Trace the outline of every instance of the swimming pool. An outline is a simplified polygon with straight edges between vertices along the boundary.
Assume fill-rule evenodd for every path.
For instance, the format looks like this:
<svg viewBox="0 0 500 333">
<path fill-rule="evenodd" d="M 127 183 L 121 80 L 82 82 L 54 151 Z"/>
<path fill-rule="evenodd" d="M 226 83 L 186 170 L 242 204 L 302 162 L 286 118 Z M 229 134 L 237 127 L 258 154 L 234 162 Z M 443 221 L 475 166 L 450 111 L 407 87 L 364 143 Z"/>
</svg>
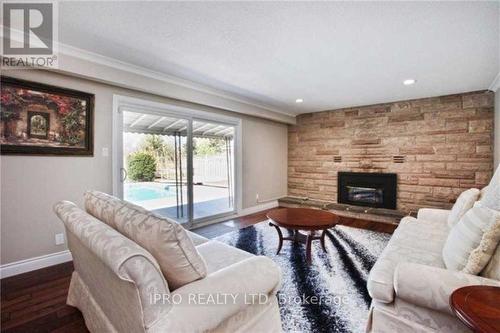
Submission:
<svg viewBox="0 0 500 333">
<path fill-rule="evenodd" d="M 124 187 L 124 196 L 125 200 L 133 202 L 138 202 L 151 200 L 172 197 L 176 197 L 175 186 L 161 183 L 127 183 Z"/>
</svg>

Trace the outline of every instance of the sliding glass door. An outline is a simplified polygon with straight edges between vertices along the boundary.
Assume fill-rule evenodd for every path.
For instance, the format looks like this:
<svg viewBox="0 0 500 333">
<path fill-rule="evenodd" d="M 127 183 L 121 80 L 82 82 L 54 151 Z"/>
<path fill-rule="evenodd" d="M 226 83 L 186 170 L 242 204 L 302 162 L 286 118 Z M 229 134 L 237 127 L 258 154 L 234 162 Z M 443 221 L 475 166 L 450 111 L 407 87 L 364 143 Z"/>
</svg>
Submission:
<svg viewBox="0 0 500 333">
<path fill-rule="evenodd" d="M 139 108 L 123 108 L 118 109 L 115 119 L 115 128 L 117 180 L 116 194 L 124 199 L 161 215 L 174 219 L 178 222 L 192 224 L 235 212 L 236 208 L 235 151 L 235 136 L 238 128 L 237 124 L 201 118 L 186 115 Z"/>
<path fill-rule="evenodd" d="M 196 120 L 193 123 L 193 205 L 194 220 L 216 215 L 234 211 L 234 147 L 233 143 L 234 131 L 234 126 L 223 124 L 212 123 L 204 121 Z"/>
<path fill-rule="evenodd" d="M 122 175 L 123 199 L 143 207 L 161 215 L 167 216 L 181 222 L 189 222 L 187 163 L 187 131 L 189 120 L 144 113 L 125 111 L 123 115 L 123 138 Z"/>
</svg>

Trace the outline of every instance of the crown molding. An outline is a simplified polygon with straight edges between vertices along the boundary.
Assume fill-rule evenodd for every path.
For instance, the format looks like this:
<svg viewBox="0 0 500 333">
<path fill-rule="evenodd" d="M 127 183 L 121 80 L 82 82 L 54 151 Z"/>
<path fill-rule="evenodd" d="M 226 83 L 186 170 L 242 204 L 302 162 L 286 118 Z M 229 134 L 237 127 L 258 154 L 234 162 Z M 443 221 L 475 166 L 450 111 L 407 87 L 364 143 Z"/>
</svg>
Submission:
<svg viewBox="0 0 500 333">
<path fill-rule="evenodd" d="M 59 51 L 60 54 L 87 61 L 93 63 L 109 67 L 125 72 L 131 73 L 152 79 L 172 84 L 193 90 L 233 101 L 246 104 L 252 106 L 269 111 L 292 117 L 296 117 L 295 113 L 282 110 L 268 105 L 262 104 L 256 101 L 234 94 L 202 84 L 153 70 L 116 59 L 85 50 L 63 43 L 58 43 Z"/>
<path fill-rule="evenodd" d="M 295 113 L 276 108 L 245 97 L 240 95 L 227 92 L 223 90 L 214 88 L 207 85 L 184 79 L 165 73 L 156 71 L 126 62 L 72 46 L 61 42 L 55 42 L 54 46 L 59 58 L 59 68 L 46 68 L 47 70 L 64 72 L 69 75 L 74 74 L 78 76 L 83 76 L 69 70 L 65 70 L 62 59 L 66 56 L 82 61 L 97 65 L 105 66 L 120 72 L 136 75 L 188 90 L 217 98 L 231 102 L 242 104 L 250 108 L 259 109 L 254 116 L 267 118 L 288 123 L 295 123 Z M 12 39 L 19 41 L 23 40 L 24 33 L 15 29 L 10 29 Z M 266 117 L 261 113 L 266 112 L 277 114 L 276 116 Z M 3 25 L 0 24 L 2 35 L 3 39 Z M 234 108 L 230 111 L 239 112 L 236 107 Z M 252 115 L 248 111 L 243 113 Z M 197 102 L 195 99 L 189 102 Z M 176 96 L 169 96 L 175 99 Z"/>
<path fill-rule="evenodd" d="M 500 72 L 499 72 L 491 84 L 488 89 L 495 92 L 499 89 L 500 89 Z"/>
</svg>

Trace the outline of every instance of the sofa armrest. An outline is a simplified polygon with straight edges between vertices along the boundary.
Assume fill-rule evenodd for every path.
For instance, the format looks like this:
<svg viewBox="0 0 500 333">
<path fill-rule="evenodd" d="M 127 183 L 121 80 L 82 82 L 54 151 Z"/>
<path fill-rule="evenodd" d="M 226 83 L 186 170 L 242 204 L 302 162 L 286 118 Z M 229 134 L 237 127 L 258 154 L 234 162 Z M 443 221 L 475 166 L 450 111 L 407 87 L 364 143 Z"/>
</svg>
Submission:
<svg viewBox="0 0 500 333">
<path fill-rule="evenodd" d="M 172 308 L 162 322 L 158 323 L 161 327 L 155 327 L 154 331 L 175 332 L 199 332 L 211 330 L 217 327 L 220 323 L 241 311 L 246 307 L 256 304 L 268 304 L 276 294 L 281 282 L 281 270 L 271 259 L 261 256 L 256 256 L 236 263 L 210 274 L 206 278 L 198 280 L 177 289 L 171 294 Z"/>
<path fill-rule="evenodd" d="M 449 299 L 453 291 L 459 288 L 470 285 L 487 285 L 500 286 L 500 281 L 455 271 L 420 264 L 408 263 L 400 263 L 396 269 L 394 279 L 394 288 L 397 297 L 416 305 L 446 313 L 453 314 L 449 304 Z"/>
<path fill-rule="evenodd" d="M 447 223 L 447 220 L 450 213 L 450 210 L 441 209 L 429 208 L 422 208 L 418 210 L 417 217 L 418 220 L 434 221 L 440 223 Z"/>
</svg>

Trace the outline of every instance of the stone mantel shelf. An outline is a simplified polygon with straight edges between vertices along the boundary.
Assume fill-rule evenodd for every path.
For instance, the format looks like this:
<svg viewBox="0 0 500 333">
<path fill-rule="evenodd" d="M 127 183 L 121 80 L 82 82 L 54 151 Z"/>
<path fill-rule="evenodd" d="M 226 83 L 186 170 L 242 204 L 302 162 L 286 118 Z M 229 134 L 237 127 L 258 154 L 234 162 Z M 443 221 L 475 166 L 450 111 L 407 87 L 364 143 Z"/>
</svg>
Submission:
<svg viewBox="0 0 500 333">
<path fill-rule="evenodd" d="M 397 210 L 378 208 L 364 207 L 319 200 L 304 198 L 287 196 L 278 200 L 280 207 L 303 207 L 327 210 L 338 215 L 338 216 L 352 218 L 360 219 L 397 225 L 401 219 L 409 214 Z"/>
</svg>

